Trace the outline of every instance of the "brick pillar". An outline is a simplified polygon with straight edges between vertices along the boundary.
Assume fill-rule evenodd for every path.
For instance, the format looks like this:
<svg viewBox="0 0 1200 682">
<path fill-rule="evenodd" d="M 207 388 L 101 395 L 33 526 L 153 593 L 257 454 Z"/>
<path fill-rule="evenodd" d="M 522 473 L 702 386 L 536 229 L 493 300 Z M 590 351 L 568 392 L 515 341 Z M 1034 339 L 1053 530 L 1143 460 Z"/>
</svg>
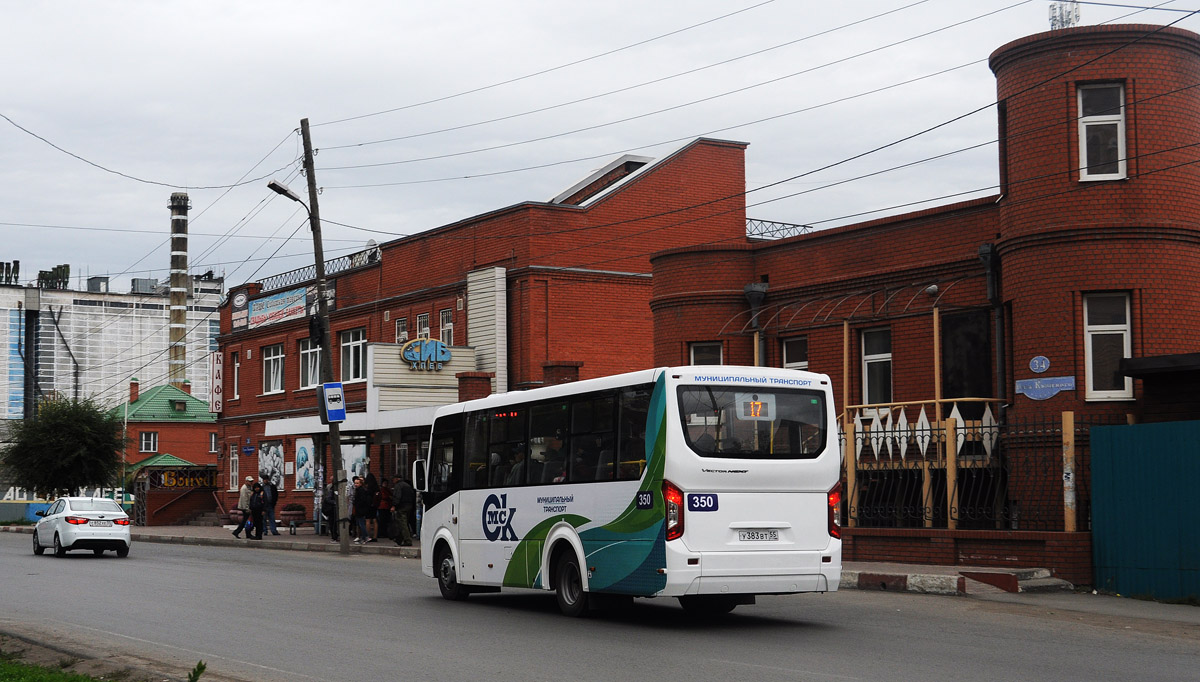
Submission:
<svg viewBox="0 0 1200 682">
<path fill-rule="evenodd" d="M 584 363 L 581 361 L 550 361 L 543 364 L 543 376 L 544 384 L 548 386 L 578 381 L 579 377 L 579 369 Z"/>
<path fill-rule="evenodd" d="M 130 395 L 129 402 L 132 403 L 137 401 L 139 396 L 139 381 L 136 377 L 131 379 L 130 384 Z"/>
<path fill-rule="evenodd" d="M 458 401 L 461 402 L 486 397 L 491 394 L 491 381 L 496 375 L 492 372 L 470 371 L 456 373 L 455 376 L 458 381 Z"/>
<path fill-rule="evenodd" d="M 192 392 L 192 388 L 191 384 L 189 380 L 184 380 L 180 388 L 186 393 L 190 395 Z"/>
</svg>

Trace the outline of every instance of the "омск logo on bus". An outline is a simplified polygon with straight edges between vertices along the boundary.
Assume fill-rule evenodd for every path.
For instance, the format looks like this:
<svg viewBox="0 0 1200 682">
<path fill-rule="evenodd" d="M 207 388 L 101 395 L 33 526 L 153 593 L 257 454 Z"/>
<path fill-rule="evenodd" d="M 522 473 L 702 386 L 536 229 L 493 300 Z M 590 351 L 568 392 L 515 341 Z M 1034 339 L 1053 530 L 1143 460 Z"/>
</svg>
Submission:
<svg viewBox="0 0 1200 682">
<path fill-rule="evenodd" d="M 482 511 L 483 531 L 487 541 L 514 541 L 518 539 L 512 527 L 512 522 L 516 509 L 507 507 L 507 494 L 491 494 L 486 498 Z"/>
<path fill-rule="evenodd" d="M 451 360 L 451 354 L 449 348 L 439 340 L 424 338 L 417 338 L 403 345 L 400 352 L 403 360 L 409 362 L 411 370 L 424 370 L 433 371 L 442 369 L 444 363 Z"/>
</svg>

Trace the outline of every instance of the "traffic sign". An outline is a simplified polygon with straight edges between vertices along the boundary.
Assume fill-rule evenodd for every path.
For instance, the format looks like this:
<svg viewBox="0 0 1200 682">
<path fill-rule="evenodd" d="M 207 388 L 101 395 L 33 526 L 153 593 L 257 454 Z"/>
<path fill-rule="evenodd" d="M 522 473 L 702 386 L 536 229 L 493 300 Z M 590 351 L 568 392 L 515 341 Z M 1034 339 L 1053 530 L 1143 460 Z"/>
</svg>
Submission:
<svg viewBox="0 0 1200 682">
<path fill-rule="evenodd" d="M 330 382 L 322 385 L 320 398 L 321 412 L 321 420 L 323 424 L 344 422 L 346 418 L 342 382 Z"/>
</svg>

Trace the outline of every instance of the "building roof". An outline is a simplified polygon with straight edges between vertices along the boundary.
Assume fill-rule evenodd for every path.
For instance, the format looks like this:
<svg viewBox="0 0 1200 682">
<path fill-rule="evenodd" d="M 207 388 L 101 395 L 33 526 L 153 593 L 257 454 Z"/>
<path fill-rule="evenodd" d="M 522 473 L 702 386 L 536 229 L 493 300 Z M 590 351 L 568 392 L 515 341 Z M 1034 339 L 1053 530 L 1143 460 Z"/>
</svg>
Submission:
<svg viewBox="0 0 1200 682">
<path fill-rule="evenodd" d="M 129 469 L 138 469 L 151 466 L 164 466 L 168 467 L 191 466 L 200 466 L 168 453 L 159 453 L 139 462 L 130 464 Z"/>
<path fill-rule="evenodd" d="M 1125 358 L 1120 361 L 1120 372 L 1126 376 L 1141 378 L 1156 375 L 1200 371 L 1200 353 L 1164 355 L 1135 358 Z"/>
<path fill-rule="evenodd" d="M 217 417 L 209 411 L 208 403 L 172 385 L 162 385 L 149 388 L 140 392 L 137 401 L 120 404 L 113 409 L 114 414 L 125 415 L 124 408 L 128 405 L 127 419 L 131 422 L 166 421 L 213 423 Z"/>
</svg>

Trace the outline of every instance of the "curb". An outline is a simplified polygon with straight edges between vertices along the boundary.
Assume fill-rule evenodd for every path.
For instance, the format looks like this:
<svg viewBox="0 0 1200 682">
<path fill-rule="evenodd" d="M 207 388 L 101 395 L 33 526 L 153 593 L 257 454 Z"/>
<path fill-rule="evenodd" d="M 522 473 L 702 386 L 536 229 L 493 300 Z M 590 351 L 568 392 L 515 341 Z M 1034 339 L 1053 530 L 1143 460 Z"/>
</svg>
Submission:
<svg viewBox="0 0 1200 682">
<path fill-rule="evenodd" d="M 245 547 L 264 549 L 333 553 L 340 553 L 340 544 L 328 542 L 318 543 L 284 540 L 254 540 L 199 537 L 178 535 L 163 535 L 132 532 L 131 539 L 137 542 L 206 546 Z M 420 547 L 378 546 L 379 542 L 366 545 L 351 544 L 349 549 L 351 554 L 362 554 L 392 556 L 410 559 L 420 559 Z M 14 533 L 32 534 L 34 526 L 0 526 L 0 531 Z M 287 537 L 281 534 L 280 538 Z"/>
<path fill-rule="evenodd" d="M 965 577 L 958 575 L 913 574 L 893 574 L 842 570 L 839 589 L 850 589 L 888 591 L 903 591 L 927 594 L 961 596 L 967 594 Z"/>
</svg>

